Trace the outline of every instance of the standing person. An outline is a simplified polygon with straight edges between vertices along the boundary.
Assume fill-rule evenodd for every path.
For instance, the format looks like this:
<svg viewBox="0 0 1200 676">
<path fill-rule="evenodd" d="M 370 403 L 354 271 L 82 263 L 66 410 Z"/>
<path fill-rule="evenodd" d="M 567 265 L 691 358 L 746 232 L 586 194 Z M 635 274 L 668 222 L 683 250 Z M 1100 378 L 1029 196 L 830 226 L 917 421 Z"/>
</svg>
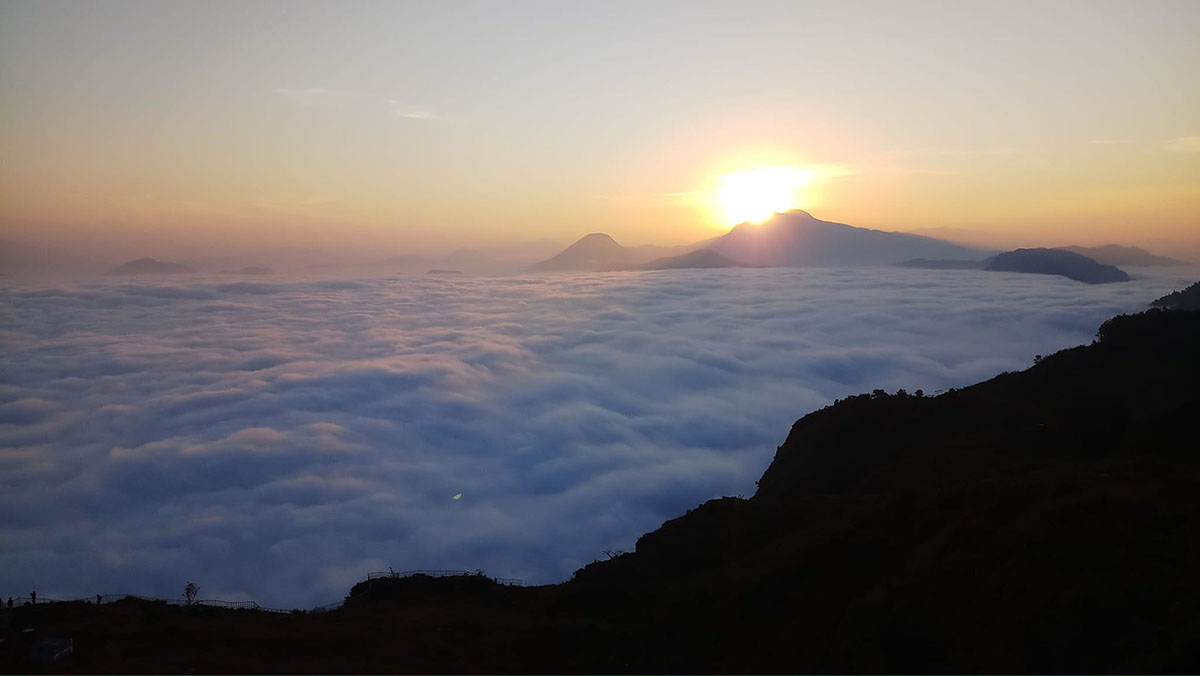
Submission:
<svg viewBox="0 0 1200 676">
<path fill-rule="evenodd" d="M 31 601 L 31 605 L 36 605 L 36 598 L 37 596 L 36 591 L 31 591 L 30 595 Z"/>
</svg>

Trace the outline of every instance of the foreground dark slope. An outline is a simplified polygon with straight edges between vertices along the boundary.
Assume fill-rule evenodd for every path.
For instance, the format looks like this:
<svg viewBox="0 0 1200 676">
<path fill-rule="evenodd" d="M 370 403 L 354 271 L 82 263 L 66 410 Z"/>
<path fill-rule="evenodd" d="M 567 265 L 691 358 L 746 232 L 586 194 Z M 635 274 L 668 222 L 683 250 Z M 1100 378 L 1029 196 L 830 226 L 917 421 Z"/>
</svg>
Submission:
<svg viewBox="0 0 1200 676">
<path fill-rule="evenodd" d="M 1032 368 L 934 398 L 890 395 L 852 397 L 798 420 L 751 499 L 726 498 L 709 502 L 639 539 L 636 552 L 585 567 L 564 585 L 527 589 L 500 588 L 481 580 L 385 581 L 383 587 L 357 586 L 345 608 L 327 615 L 290 617 L 199 608 L 46 606 L 13 621 L 76 637 L 79 655 L 59 667 L 69 670 L 499 671 L 1174 672 L 1200 669 L 1200 465 L 1195 424 L 1200 382 L 1200 312 L 1154 311 L 1105 323 L 1099 343 L 1059 352 Z"/>
<path fill-rule="evenodd" d="M 1196 282 L 1182 290 L 1175 291 L 1153 301 L 1152 306 L 1154 307 L 1187 310 L 1200 310 L 1200 282 Z"/>
<path fill-rule="evenodd" d="M 866 671 L 1194 671 L 1200 664 L 1200 581 L 1192 573 L 1200 563 L 1200 465 L 1195 451 L 1200 313 L 1149 313 L 1115 319 L 1103 326 L 1101 343 L 1057 353 L 1036 367 L 933 399 L 906 396 L 856 397 L 798 420 L 751 500 L 716 500 L 642 538 L 636 556 L 594 568 L 600 585 L 604 568 L 620 569 L 628 582 L 678 602 L 693 598 L 692 614 L 738 616 L 736 633 L 718 629 L 698 647 L 697 663 L 735 669 Z M 709 650 L 727 635 L 740 643 L 733 650 Z"/>
</svg>

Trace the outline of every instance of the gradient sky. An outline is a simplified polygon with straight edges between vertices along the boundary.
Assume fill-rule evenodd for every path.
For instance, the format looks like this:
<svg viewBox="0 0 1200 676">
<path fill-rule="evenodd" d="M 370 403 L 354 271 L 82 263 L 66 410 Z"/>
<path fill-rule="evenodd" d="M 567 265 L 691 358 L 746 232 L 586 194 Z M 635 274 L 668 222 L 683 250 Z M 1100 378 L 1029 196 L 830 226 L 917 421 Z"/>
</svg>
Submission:
<svg viewBox="0 0 1200 676">
<path fill-rule="evenodd" d="M 794 2 L 726 3 L 570 2 L 2 2 L 0 9 L 0 237 L 92 249 L 139 243 L 170 253 L 283 244 L 402 253 L 546 238 L 568 242 L 590 231 L 606 231 L 625 244 L 689 242 L 724 231 L 711 192 L 722 174 L 757 166 L 797 164 L 817 173 L 799 204 L 824 219 L 890 230 L 959 229 L 1011 243 L 1080 244 L 1174 240 L 1200 245 L 1200 2 Z"/>
</svg>

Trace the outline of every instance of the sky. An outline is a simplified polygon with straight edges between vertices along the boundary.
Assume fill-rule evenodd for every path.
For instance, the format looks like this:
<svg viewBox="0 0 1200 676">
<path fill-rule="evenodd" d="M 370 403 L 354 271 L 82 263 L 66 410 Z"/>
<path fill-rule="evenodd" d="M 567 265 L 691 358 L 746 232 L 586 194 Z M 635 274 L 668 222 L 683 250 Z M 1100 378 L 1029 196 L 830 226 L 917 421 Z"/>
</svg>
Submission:
<svg viewBox="0 0 1200 676">
<path fill-rule="evenodd" d="M 254 600 L 269 607 L 311 607 L 337 601 L 370 571 L 438 568 L 476 570 L 537 585 L 561 581 L 608 550 L 632 550 L 638 537 L 713 497 L 750 494 L 795 419 L 840 397 L 879 389 L 936 392 L 1031 366 L 1036 355 L 1091 341 L 1101 322 L 1196 280 L 1196 268 L 1148 268 L 1131 283 L 1089 285 L 1050 275 L 880 268 L 744 269 L 455 277 L 415 276 L 351 280 L 162 281 L 113 279 L 59 285 L 15 284 L 0 294 L 0 595 L 66 599 L 128 593 L 178 599 L 187 580 L 200 585 L 203 599 Z"/>
<path fill-rule="evenodd" d="M 811 178 L 796 193 L 796 204 L 827 220 L 889 230 L 939 232 L 1004 244 L 1156 243 L 1160 253 L 1200 245 L 1200 4 L 1193 2 L 477 2 L 5 2 L 0 13 L 0 238 L 83 251 L 172 256 L 277 246 L 398 254 L 549 239 L 566 244 L 591 231 L 605 231 L 624 244 L 683 244 L 720 234 L 730 226 L 713 192 L 726 174 L 761 167 L 799 167 Z"/>
</svg>

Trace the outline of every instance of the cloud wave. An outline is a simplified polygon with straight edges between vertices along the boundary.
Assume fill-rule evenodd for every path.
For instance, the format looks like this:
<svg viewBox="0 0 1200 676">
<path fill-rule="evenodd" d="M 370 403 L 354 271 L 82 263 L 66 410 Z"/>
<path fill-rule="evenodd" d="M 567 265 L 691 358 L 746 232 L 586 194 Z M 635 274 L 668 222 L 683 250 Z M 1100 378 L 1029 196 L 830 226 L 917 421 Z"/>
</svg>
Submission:
<svg viewBox="0 0 1200 676">
<path fill-rule="evenodd" d="M 561 580 L 608 548 L 630 549 L 638 535 L 710 497 L 753 493 L 754 484 L 796 418 L 841 396 L 880 387 L 934 390 L 959 386 L 1031 364 L 1033 355 L 1088 341 L 1102 319 L 1136 309 L 1179 283 L 1161 276 L 1094 288 L 1055 277 L 970 271 L 781 269 L 333 281 L 108 283 L 6 289 L 0 304 L 0 593 L 68 597 L 124 592 L 176 597 L 190 579 L 215 598 L 253 598 L 272 606 L 307 606 L 335 600 L 368 571 L 384 568 L 477 568 L 538 584 Z"/>
</svg>

